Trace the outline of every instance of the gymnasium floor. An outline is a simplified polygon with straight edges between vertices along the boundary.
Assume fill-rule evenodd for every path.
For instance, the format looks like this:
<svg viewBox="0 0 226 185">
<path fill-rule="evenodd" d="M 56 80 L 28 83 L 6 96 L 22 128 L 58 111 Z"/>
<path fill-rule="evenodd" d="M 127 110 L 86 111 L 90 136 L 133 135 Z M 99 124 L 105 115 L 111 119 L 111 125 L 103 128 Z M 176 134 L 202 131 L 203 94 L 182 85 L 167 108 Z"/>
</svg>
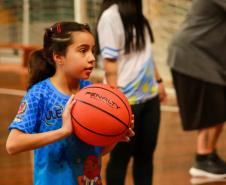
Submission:
<svg viewBox="0 0 226 185">
<path fill-rule="evenodd" d="M 193 184 L 214 185 L 226 185 L 226 182 L 210 182 L 210 179 L 204 179 L 200 178 L 196 179 L 191 179 L 188 173 L 189 168 L 192 165 L 195 148 L 195 142 L 196 134 L 192 132 L 187 133 L 183 132 L 180 126 L 180 120 L 177 109 L 174 96 L 170 95 L 168 103 L 162 106 L 162 117 L 158 145 L 155 155 L 155 162 L 154 185 L 189 185 Z M 17 111 L 23 92 L 19 90 L 25 90 L 26 72 L 19 67 L 4 66 L 0 64 L 0 125 L 1 123 L 0 132 L 0 185 L 32 185 L 32 155 L 29 151 L 15 156 L 9 156 L 5 150 L 5 142 L 8 134 L 7 127 L 14 117 Z M 226 132 L 224 131 L 219 144 L 219 152 L 224 159 L 226 159 Z M 126 185 L 133 185 L 131 175 L 131 163 L 128 169 L 128 175 L 126 181 Z M 104 173 L 108 156 L 103 158 L 103 166 L 102 171 L 104 180 Z"/>
</svg>

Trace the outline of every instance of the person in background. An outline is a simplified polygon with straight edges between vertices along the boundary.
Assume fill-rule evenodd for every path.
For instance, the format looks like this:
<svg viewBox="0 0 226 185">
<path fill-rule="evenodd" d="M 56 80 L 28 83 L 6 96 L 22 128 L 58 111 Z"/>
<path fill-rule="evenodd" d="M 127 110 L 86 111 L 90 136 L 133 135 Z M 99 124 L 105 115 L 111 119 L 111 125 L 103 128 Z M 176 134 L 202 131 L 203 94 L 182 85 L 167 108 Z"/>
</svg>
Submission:
<svg viewBox="0 0 226 185">
<path fill-rule="evenodd" d="M 224 123 L 226 120 L 226 54 L 225 50 L 226 46 L 226 0 L 193 0 L 191 8 L 180 30 L 173 39 L 169 47 L 168 62 L 172 72 L 173 80 L 177 95 L 183 129 L 186 131 L 197 131 L 197 146 L 194 166 L 190 170 L 190 174 L 193 176 L 206 176 L 212 178 L 226 178 L 226 164 L 219 156 L 217 152 L 217 143 L 222 132 Z"/>
<path fill-rule="evenodd" d="M 106 177 L 107 185 L 123 185 L 125 180 L 126 172 L 129 161 L 133 156 L 133 176 L 135 185 L 151 185 L 153 172 L 153 157 L 157 142 L 160 120 L 160 101 L 164 100 L 166 95 L 163 83 L 153 59 L 152 47 L 153 37 L 152 31 L 149 23 L 142 11 L 142 0 L 125 0 L 121 1 L 117 0 L 103 0 L 102 9 L 97 25 L 97 42 L 99 46 L 99 53 L 104 66 L 105 74 L 104 83 L 117 87 L 127 96 L 134 114 L 134 125 L 135 137 L 128 143 L 117 144 L 111 153 L 106 172 Z"/>
</svg>

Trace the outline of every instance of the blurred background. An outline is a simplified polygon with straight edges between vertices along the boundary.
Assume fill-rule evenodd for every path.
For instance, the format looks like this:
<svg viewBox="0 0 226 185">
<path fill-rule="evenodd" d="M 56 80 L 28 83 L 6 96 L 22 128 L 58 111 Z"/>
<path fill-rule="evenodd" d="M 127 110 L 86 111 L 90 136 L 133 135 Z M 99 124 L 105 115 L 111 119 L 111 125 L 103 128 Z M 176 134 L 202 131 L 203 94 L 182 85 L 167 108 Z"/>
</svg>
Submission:
<svg viewBox="0 0 226 185">
<path fill-rule="evenodd" d="M 89 24 L 94 32 L 96 23 L 100 10 L 100 6 L 103 0 L 66 0 L 68 1 L 57 0 L 53 2 L 49 0 L 0 0 L 0 25 L 1 29 L 0 42 L 1 46 L 0 55 L 1 53 L 0 63 L 20 63 L 19 57 L 23 57 L 23 49 L 16 50 L 2 46 L 2 45 L 10 43 L 11 44 L 19 44 L 37 46 L 41 46 L 42 42 L 43 32 L 45 28 L 58 21 L 70 21 L 74 20 L 80 22 L 89 23 Z M 172 36 L 178 28 L 178 27 L 183 20 L 189 7 L 191 0 L 143 0 L 143 9 L 144 13 L 149 20 L 154 31 L 156 42 L 154 45 L 155 58 L 163 74 L 166 79 L 170 78 L 170 76 L 165 63 L 166 60 L 167 46 Z"/>
<path fill-rule="evenodd" d="M 94 32 L 102 0 L 57 0 L 53 1 L 49 0 L 0 0 L 0 28 L 1 32 L 0 37 L 0 125 L 0 185 L 32 185 L 32 152 L 27 152 L 14 156 L 9 156 L 5 150 L 5 142 L 8 134 L 7 127 L 15 116 L 22 97 L 26 91 L 27 75 L 26 61 L 31 51 L 41 47 L 43 34 L 45 28 L 58 21 L 77 21 L 89 24 Z M 143 0 L 143 10 L 153 29 L 155 38 L 155 42 L 153 46 L 155 56 L 155 60 L 167 88 L 168 98 L 167 102 L 161 106 L 162 116 L 159 140 L 155 156 L 155 164 L 154 185 L 177 185 L 206 184 L 219 185 L 226 184 L 225 182 L 211 182 L 205 179 L 190 179 L 188 171 L 193 162 L 193 157 L 195 150 L 196 133 L 192 132 L 183 132 L 180 123 L 175 94 L 171 80 L 171 76 L 166 61 L 168 44 L 184 19 L 192 0 Z M 97 67 L 91 76 L 91 80 L 95 82 L 100 82 L 103 76 L 103 71 Z M 221 145 L 219 153 L 226 159 L 226 134 L 224 133 L 219 144 Z M 131 172 L 131 165 L 128 169 L 129 176 L 126 180 L 126 185 L 132 185 Z M 103 180 L 105 177 L 104 172 L 108 156 L 103 158 Z"/>
</svg>

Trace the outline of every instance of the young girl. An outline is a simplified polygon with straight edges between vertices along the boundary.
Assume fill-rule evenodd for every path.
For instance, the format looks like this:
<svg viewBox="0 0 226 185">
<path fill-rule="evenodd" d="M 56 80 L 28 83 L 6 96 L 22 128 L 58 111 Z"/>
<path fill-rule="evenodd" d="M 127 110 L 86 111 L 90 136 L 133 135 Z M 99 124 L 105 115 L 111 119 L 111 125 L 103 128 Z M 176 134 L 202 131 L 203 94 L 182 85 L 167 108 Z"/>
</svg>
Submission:
<svg viewBox="0 0 226 185">
<path fill-rule="evenodd" d="M 128 163 L 131 157 L 133 157 L 133 177 L 135 185 L 152 185 L 153 164 L 152 160 L 156 145 L 160 121 L 160 100 L 164 100 L 166 95 L 163 84 L 153 60 L 151 44 L 153 40 L 152 32 L 149 24 L 142 12 L 142 0 L 104 0 L 102 6 L 102 12 L 99 19 L 97 28 L 100 53 L 103 61 L 106 77 L 105 82 L 113 86 L 120 88 L 128 98 L 133 110 L 135 120 L 134 125 L 134 129 L 136 136 L 132 139 L 130 143 L 121 143 L 117 145 L 111 153 L 109 162 L 107 168 L 107 185 L 124 185 L 126 172 Z"/>
<path fill-rule="evenodd" d="M 101 161 L 100 156 L 110 151 L 113 146 L 109 146 L 104 148 L 96 147 L 87 144 L 78 139 L 75 135 L 72 135 L 73 128 L 72 128 L 70 112 L 72 107 L 75 102 L 74 95 L 78 90 L 90 84 L 87 80 L 94 66 L 95 60 L 93 53 L 95 45 L 94 39 L 88 26 L 72 22 L 62 22 L 54 25 L 47 29 L 44 36 L 44 45 L 42 50 L 34 52 L 30 59 L 29 66 L 30 79 L 28 92 L 23 99 L 16 117 L 10 127 L 10 133 L 6 145 L 7 150 L 9 154 L 13 154 L 34 149 L 34 185 L 47 185 L 51 184 L 58 185 L 101 185 L 100 173 Z M 122 137 L 122 141 L 128 140 L 134 134 L 131 130 Z"/>
</svg>

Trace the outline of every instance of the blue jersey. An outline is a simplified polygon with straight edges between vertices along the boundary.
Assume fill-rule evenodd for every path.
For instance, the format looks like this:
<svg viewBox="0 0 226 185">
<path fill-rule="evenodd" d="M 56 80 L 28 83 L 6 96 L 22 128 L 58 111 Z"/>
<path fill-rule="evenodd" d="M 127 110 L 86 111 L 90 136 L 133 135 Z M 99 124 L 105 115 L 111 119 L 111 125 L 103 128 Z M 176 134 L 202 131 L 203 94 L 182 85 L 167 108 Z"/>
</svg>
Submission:
<svg viewBox="0 0 226 185">
<path fill-rule="evenodd" d="M 68 137 L 55 142 L 44 147 L 39 148 L 34 151 L 34 185 L 49 185 L 51 184 L 56 185 L 100 185 L 101 183 L 100 173 L 101 163 L 101 148 L 89 145 L 78 139 L 74 134 Z M 17 129 L 25 133 L 42 133 L 61 128 L 62 124 L 62 112 L 70 96 L 63 94 L 56 89 L 51 82 L 49 78 L 34 85 L 27 93 L 23 99 L 16 117 L 8 129 Z M 90 82 L 81 80 L 80 83 L 80 89 L 90 84 Z"/>
</svg>

